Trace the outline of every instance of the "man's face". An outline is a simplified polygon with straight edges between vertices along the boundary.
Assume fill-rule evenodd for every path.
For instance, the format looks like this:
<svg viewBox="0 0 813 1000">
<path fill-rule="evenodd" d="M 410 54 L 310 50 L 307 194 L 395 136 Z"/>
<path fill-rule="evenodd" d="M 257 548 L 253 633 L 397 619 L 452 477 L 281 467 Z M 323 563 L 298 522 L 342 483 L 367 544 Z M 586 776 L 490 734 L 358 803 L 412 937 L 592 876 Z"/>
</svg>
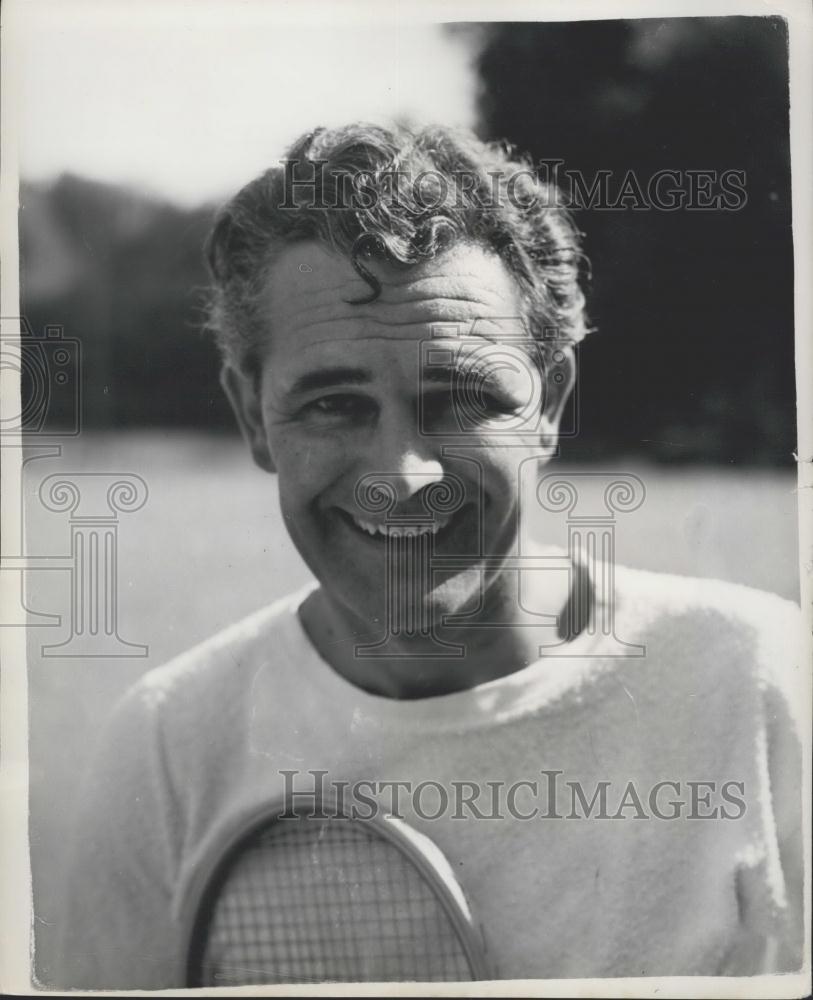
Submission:
<svg viewBox="0 0 813 1000">
<path fill-rule="evenodd" d="M 468 566 L 447 566 L 410 585 L 410 601 L 421 600 L 433 619 L 476 606 L 483 588 L 486 603 L 500 599 L 502 575 L 498 568 L 481 571 L 482 558 L 511 554 L 518 530 L 519 469 L 524 459 L 541 454 L 541 439 L 550 445 L 559 408 L 546 394 L 542 373 L 515 340 L 525 333 L 519 289 L 500 259 L 479 248 L 461 245 L 418 267 L 396 269 L 374 261 L 368 265 L 383 285 L 380 296 L 369 304 L 349 304 L 371 292 L 347 260 L 310 241 L 288 248 L 271 267 L 267 289 L 268 339 L 258 383 L 228 370 L 224 382 L 258 464 L 278 474 L 282 514 L 296 547 L 331 598 L 367 621 L 385 615 L 386 551 L 394 533 L 427 534 L 420 549 L 433 557 L 471 556 Z M 389 487 L 390 503 L 372 511 L 360 490 L 373 474 Z M 436 484 L 452 485 L 456 491 L 451 513 L 434 511 L 429 499 Z M 508 447 L 506 434 L 518 426 L 525 432 L 520 446 Z M 392 523 L 403 518 L 418 518 L 408 530 Z"/>
</svg>

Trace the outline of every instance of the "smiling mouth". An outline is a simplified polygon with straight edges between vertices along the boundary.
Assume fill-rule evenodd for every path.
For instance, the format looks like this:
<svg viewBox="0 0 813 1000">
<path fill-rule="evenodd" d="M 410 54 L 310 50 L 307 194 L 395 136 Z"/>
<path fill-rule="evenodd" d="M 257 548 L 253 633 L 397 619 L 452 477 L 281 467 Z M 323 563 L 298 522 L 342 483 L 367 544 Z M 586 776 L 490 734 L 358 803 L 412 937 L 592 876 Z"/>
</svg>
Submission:
<svg viewBox="0 0 813 1000">
<path fill-rule="evenodd" d="M 341 508 L 337 509 L 344 522 L 371 540 L 383 543 L 387 538 L 416 538 L 424 536 L 434 537 L 447 531 L 450 525 L 458 519 L 460 512 L 439 517 L 431 521 L 424 521 L 408 523 L 386 523 L 364 519 Z"/>
</svg>

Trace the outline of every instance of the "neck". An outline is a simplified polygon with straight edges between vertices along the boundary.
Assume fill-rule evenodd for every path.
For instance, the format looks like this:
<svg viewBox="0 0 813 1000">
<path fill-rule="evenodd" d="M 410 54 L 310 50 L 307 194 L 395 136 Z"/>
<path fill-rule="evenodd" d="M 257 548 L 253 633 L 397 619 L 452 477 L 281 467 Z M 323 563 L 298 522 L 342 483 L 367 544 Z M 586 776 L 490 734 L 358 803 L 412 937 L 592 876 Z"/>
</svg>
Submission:
<svg viewBox="0 0 813 1000">
<path fill-rule="evenodd" d="M 372 694 L 400 699 L 415 699 L 462 691 L 518 671 L 539 658 L 539 645 L 550 644 L 557 617 L 561 622 L 570 593 L 569 573 L 528 571 L 520 586 L 519 573 L 509 570 L 490 588 L 482 605 L 463 624 L 434 626 L 430 633 L 401 629 L 398 634 L 386 634 L 378 622 L 365 619 L 338 602 L 322 588 L 310 594 L 300 609 L 302 624 L 320 655 L 349 682 Z"/>
</svg>

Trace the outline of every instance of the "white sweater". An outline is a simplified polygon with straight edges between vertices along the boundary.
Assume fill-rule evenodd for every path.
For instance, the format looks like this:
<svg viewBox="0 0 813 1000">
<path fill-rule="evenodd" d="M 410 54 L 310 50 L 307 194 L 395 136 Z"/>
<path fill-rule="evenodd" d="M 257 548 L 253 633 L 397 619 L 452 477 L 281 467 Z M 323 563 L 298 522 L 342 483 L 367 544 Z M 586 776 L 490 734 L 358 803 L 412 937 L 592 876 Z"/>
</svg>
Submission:
<svg viewBox="0 0 813 1000">
<path fill-rule="evenodd" d="M 505 819 L 421 819 L 409 795 L 398 800 L 406 821 L 430 837 L 450 860 L 483 932 L 496 978 L 531 978 L 747 974 L 795 970 L 801 965 L 802 895 L 800 756 L 793 691 L 797 675 L 798 608 L 777 597 L 735 585 L 617 569 L 616 635 L 647 650 L 638 658 L 602 657 L 601 638 L 583 632 L 569 646 L 514 673 L 463 692 L 415 700 L 394 700 L 366 693 L 343 679 L 315 652 L 297 617 L 302 593 L 255 614 L 145 677 L 123 698 L 108 726 L 80 811 L 68 896 L 60 921 L 61 960 L 55 987 L 96 989 L 179 988 L 185 895 L 196 870 L 235 821 L 282 795 L 282 770 L 298 770 L 297 789 L 312 787 L 308 770 L 328 770 L 329 779 L 438 782 L 454 794 L 454 782 L 498 782 Z M 532 783 L 517 790 L 513 812 L 537 813 L 532 820 L 506 815 L 505 790 L 518 780 Z M 588 804 L 600 782 L 606 782 L 606 808 Z M 417 809 L 431 815 L 439 800 L 429 792 Z M 579 784 L 588 802 L 582 803 L 568 782 Z"/>
</svg>

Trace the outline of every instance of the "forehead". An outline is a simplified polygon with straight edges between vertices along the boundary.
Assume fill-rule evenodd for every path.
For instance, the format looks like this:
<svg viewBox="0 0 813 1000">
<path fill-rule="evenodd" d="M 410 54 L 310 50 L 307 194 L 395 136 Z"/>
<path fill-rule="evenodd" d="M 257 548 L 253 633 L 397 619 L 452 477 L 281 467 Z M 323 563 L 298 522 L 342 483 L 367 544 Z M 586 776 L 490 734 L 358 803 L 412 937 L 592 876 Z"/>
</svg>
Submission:
<svg viewBox="0 0 813 1000">
<path fill-rule="evenodd" d="M 352 304 L 371 295 L 371 288 L 354 269 L 348 257 L 334 253 L 316 242 L 303 242 L 287 248 L 271 266 L 264 298 L 264 310 L 269 322 L 266 355 L 278 363 L 291 362 L 304 363 L 308 357 L 357 353 L 385 343 L 394 348 L 401 342 L 412 344 L 442 331 L 453 337 L 500 338 L 507 334 L 516 338 L 524 329 L 522 295 L 515 280 L 499 257 L 478 246 L 455 246 L 436 259 L 411 267 L 391 266 L 375 260 L 363 262 L 381 283 L 381 293 L 372 303 Z"/>
</svg>

